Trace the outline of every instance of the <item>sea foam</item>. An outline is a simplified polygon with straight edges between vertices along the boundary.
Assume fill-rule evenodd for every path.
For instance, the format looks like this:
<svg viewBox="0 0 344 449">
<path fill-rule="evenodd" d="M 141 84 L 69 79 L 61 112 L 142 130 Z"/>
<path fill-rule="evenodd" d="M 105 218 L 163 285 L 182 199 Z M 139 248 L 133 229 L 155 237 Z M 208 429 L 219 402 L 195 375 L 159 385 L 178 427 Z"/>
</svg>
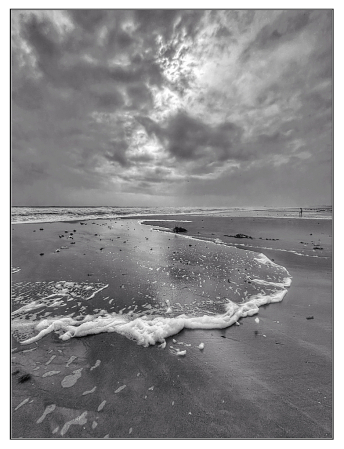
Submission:
<svg viewBox="0 0 344 449">
<path fill-rule="evenodd" d="M 267 304 L 281 301 L 287 292 L 287 289 L 282 289 L 270 295 L 265 295 L 261 294 L 253 296 L 247 302 L 239 304 L 229 301 L 226 307 L 226 313 L 214 316 L 205 315 L 197 317 L 191 317 L 184 314 L 172 318 L 159 316 L 154 318 L 141 317 L 133 319 L 128 315 L 118 314 L 114 313 L 95 317 L 88 315 L 82 321 L 71 318 L 48 319 L 42 321 L 36 325 L 36 330 L 39 333 L 33 337 L 21 342 L 23 344 L 30 344 L 40 339 L 49 333 L 55 331 L 63 331 L 59 338 L 62 340 L 68 340 L 74 337 L 79 337 L 106 332 L 114 332 L 136 341 L 140 345 L 145 347 L 159 343 L 164 343 L 166 338 L 177 334 L 184 329 L 221 329 L 229 327 L 235 323 L 241 318 L 254 315 L 258 313 L 261 306 Z"/>
</svg>

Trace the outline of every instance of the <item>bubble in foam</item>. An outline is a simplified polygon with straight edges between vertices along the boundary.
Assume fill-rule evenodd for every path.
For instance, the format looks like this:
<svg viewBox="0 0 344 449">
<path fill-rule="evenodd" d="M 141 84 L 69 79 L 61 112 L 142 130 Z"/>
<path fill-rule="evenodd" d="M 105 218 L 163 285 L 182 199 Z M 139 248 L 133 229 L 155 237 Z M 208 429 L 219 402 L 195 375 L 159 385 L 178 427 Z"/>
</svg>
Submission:
<svg viewBox="0 0 344 449">
<path fill-rule="evenodd" d="M 86 411 L 81 414 L 81 415 L 74 419 L 65 423 L 62 429 L 61 430 L 60 434 L 63 436 L 66 434 L 69 429 L 71 425 L 83 425 L 87 423 L 87 418 L 86 420 L 87 412 L 88 411 Z"/>
<path fill-rule="evenodd" d="M 27 403 L 28 403 L 30 398 L 28 398 L 24 399 L 18 406 L 16 406 L 14 410 L 16 411 L 17 410 L 21 407 Z"/>
<path fill-rule="evenodd" d="M 69 388 L 73 386 L 81 376 L 81 372 L 83 368 L 79 368 L 81 369 L 74 370 L 72 374 L 65 377 L 61 382 L 62 387 L 65 388 Z"/>
<path fill-rule="evenodd" d="M 41 376 L 44 378 L 46 377 L 50 377 L 52 376 L 60 373 L 62 371 L 50 371 L 45 373 Z"/>
<path fill-rule="evenodd" d="M 101 364 L 101 361 L 99 360 L 97 360 L 94 366 L 91 367 L 90 370 L 91 371 L 96 368 Z"/>
<path fill-rule="evenodd" d="M 125 387 L 126 389 L 126 385 L 124 385 L 116 389 L 114 393 L 118 393 L 124 389 Z"/>
<path fill-rule="evenodd" d="M 48 414 L 52 413 L 55 409 L 56 408 L 56 404 L 52 404 L 48 406 L 47 406 L 45 410 L 44 411 L 43 415 L 36 421 L 37 423 L 38 424 L 42 422 Z"/>
<path fill-rule="evenodd" d="M 178 356 L 185 356 L 186 354 L 186 350 L 181 350 L 177 349 L 176 354 Z"/>
<path fill-rule="evenodd" d="M 102 402 L 98 407 L 97 411 L 99 412 L 100 411 L 104 408 L 107 401 L 106 400 L 102 401 Z"/>
</svg>

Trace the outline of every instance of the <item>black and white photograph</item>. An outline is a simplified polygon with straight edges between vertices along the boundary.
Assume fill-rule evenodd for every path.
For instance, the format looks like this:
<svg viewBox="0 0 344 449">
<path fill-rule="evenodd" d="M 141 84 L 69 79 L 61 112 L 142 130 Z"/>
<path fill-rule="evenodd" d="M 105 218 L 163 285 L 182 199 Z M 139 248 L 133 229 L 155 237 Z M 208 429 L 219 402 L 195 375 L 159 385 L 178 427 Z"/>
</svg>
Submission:
<svg viewBox="0 0 344 449">
<path fill-rule="evenodd" d="M 10 106 L 10 300 L 10 382 L 9 439 L 14 440 L 333 440 L 333 169 L 334 9 L 321 8 L 232 9 L 192 8 L 160 5 L 160 9 L 113 4 L 117 9 L 101 9 L 96 3 L 87 8 L 63 9 L 47 3 L 45 9 L 9 8 Z"/>
</svg>

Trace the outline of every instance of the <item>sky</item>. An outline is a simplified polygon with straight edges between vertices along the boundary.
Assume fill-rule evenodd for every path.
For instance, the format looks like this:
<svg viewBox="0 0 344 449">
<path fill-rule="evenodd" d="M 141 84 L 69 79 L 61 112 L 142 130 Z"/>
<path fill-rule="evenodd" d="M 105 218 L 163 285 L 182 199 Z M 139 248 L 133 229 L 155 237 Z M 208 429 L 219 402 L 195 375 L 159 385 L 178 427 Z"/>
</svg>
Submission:
<svg viewBox="0 0 344 449">
<path fill-rule="evenodd" d="M 332 11 L 326 10 L 165 10 L 13 10 L 11 16 L 11 158 L 12 206 L 98 206 L 300 206 L 332 204 L 332 160 L 333 156 L 332 115 L 332 70 L 333 62 Z"/>
</svg>

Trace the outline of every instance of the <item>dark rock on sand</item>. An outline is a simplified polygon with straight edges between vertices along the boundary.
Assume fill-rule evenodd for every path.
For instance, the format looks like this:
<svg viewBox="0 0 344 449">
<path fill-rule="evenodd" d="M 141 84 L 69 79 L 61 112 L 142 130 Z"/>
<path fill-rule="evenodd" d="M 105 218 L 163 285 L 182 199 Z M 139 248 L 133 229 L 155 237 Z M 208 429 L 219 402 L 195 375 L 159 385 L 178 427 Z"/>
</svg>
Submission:
<svg viewBox="0 0 344 449">
<path fill-rule="evenodd" d="M 173 232 L 176 233 L 187 232 L 187 230 L 185 228 L 176 226 L 176 227 L 173 228 Z"/>
<path fill-rule="evenodd" d="M 305 318 L 308 320 L 314 319 L 314 316 L 309 316 Z"/>
<path fill-rule="evenodd" d="M 45 253 L 40 253 L 40 256 L 43 256 L 44 254 Z"/>
<path fill-rule="evenodd" d="M 242 238 L 253 239 L 253 237 L 240 233 L 239 233 L 235 235 L 223 235 L 227 237 L 238 238 Z"/>
<path fill-rule="evenodd" d="M 31 379 L 31 375 L 29 374 L 25 374 L 23 375 L 18 378 L 18 382 L 21 383 L 23 383 Z"/>
</svg>

